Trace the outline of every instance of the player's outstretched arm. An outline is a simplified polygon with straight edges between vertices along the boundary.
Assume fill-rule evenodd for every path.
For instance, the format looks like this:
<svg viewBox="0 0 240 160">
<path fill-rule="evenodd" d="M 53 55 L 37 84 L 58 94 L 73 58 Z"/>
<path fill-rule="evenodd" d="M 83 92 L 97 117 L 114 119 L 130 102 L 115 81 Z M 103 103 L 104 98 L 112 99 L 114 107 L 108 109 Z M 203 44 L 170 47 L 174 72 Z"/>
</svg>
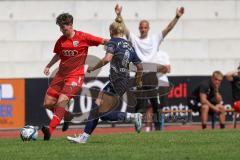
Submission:
<svg viewBox="0 0 240 160">
<path fill-rule="evenodd" d="M 60 58 L 59 57 L 56 53 L 53 58 L 51 60 L 47 65 L 44 70 L 44 73 L 47 77 L 49 75 L 50 71 L 49 71 L 52 66 L 58 61 L 59 61 Z"/>
<path fill-rule="evenodd" d="M 182 7 L 178 8 L 176 10 L 176 16 L 174 18 L 162 32 L 163 38 L 165 38 L 165 37 L 174 27 L 179 19 L 184 13 L 184 8 Z"/>
<path fill-rule="evenodd" d="M 107 53 L 104 58 L 100 61 L 93 67 L 89 66 L 87 70 L 88 74 L 89 73 L 102 67 L 111 61 L 113 56 L 111 53 Z"/>
<path fill-rule="evenodd" d="M 236 75 L 237 75 L 238 71 L 237 70 L 235 71 L 231 71 L 226 74 L 226 79 L 229 81 L 233 81 L 233 76 Z"/>
<path fill-rule="evenodd" d="M 122 21 L 123 19 L 121 14 L 122 10 L 122 5 L 121 7 L 118 3 L 115 7 L 115 12 L 117 17 L 121 17 Z M 123 22 L 125 31 L 126 38 L 129 39 L 129 35 L 130 33 L 127 27 L 126 28 L 126 24 L 124 22 L 123 20 Z"/>
<path fill-rule="evenodd" d="M 109 39 L 103 39 L 102 44 L 102 45 L 106 45 L 109 41 Z"/>
</svg>

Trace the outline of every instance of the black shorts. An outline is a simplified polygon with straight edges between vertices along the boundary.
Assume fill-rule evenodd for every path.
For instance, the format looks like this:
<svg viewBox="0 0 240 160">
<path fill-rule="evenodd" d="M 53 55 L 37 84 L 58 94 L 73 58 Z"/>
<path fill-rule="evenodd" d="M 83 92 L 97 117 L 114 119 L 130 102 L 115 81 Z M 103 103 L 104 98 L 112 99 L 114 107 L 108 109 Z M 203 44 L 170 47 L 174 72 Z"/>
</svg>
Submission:
<svg viewBox="0 0 240 160">
<path fill-rule="evenodd" d="M 200 112 L 201 106 L 202 104 L 200 102 L 193 98 L 188 98 L 187 102 L 190 110 L 191 108 L 193 112 Z M 216 105 L 216 103 L 210 100 L 209 99 L 210 103 L 213 103 L 211 104 Z M 209 113 L 212 113 L 214 111 L 211 109 L 209 109 Z"/>
</svg>

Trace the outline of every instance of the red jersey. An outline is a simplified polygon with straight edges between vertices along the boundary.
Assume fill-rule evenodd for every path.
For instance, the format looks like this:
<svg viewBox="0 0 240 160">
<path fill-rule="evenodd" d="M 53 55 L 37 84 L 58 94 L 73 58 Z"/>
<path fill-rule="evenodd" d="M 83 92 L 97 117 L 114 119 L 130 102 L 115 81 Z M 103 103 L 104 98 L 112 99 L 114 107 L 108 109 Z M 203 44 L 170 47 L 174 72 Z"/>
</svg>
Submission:
<svg viewBox="0 0 240 160">
<path fill-rule="evenodd" d="M 56 43 L 54 49 L 54 53 L 56 53 L 60 58 L 61 62 L 60 62 L 58 74 L 65 76 L 77 76 L 82 74 L 83 76 L 84 72 L 84 66 L 85 62 L 88 52 L 88 47 L 91 46 L 98 46 L 98 45 L 103 43 L 103 38 L 93 36 L 93 35 L 79 31 L 75 30 L 75 34 L 73 37 L 68 39 L 64 35 L 59 38 Z"/>
</svg>

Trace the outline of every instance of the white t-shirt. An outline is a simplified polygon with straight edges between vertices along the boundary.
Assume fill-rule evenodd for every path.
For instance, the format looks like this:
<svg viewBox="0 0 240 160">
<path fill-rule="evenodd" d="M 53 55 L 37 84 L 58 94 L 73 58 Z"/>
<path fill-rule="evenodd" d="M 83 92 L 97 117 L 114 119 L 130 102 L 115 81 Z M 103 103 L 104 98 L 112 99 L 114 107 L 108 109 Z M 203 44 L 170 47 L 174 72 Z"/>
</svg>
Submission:
<svg viewBox="0 0 240 160">
<path fill-rule="evenodd" d="M 170 62 L 169 55 L 165 52 L 161 50 L 160 49 L 152 59 L 151 61 L 154 63 L 160 64 L 163 65 L 170 65 Z M 159 73 L 157 74 L 158 78 L 158 86 L 169 86 L 169 81 L 167 76 L 168 75 Z"/>
<path fill-rule="evenodd" d="M 160 45 L 163 40 L 163 36 L 162 33 L 155 34 L 147 37 L 147 38 L 142 39 L 134 34 L 130 32 L 129 36 L 129 40 L 132 44 L 138 56 L 142 62 L 148 63 L 152 63 L 166 65 L 170 65 L 169 57 L 167 53 L 163 51 L 160 51 L 159 48 Z M 159 84 L 159 86 L 169 86 L 169 82 L 167 77 L 166 75 L 158 74 Z M 154 71 L 156 70 L 155 66 L 154 69 L 151 65 L 147 64 L 144 66 L 144 70 Z"/>
<path fill-rule="evenodd" d="M 142 62 L 147 62 L 149 63 L 153 56 L 158 52 L 159 48 L 160 45 L 163 40 L 163 38 L 162 33 L 155 34 L 147 37 L 147 38 L 142 39 L 134 34 L 130 32 L 129 39 L 129 40 L 132 44 L 138 56 Z"/>
</svg>

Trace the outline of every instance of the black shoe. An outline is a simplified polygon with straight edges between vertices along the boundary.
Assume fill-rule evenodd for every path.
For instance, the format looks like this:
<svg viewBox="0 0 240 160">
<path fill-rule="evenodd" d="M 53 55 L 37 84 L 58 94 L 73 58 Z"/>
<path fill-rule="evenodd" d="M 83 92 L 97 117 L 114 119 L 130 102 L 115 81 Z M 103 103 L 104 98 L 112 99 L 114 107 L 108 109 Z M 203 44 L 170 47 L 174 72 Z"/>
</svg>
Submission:
<svg viewBox="0 0 240 160">
<path fill-rule="evenodd" d="M 41 129 L 44 135 L 44 140 L 50 140 L 51 136 L 50 131 L 49 133 L 49 128 L 45 126 L 43 126 L 42 129 Z"/>
<path fill-rule="evenodd" d="M 64 132 L 68 130 L 71 120 L 74 118 L 72 114 L 70 112 L 69 115 L 66 117 L 64 117 L 64 122 L 62 128 L 63 133 Z"/>
<path fill-rule="evenodd" d="M 62 131 L 64 132 L 68 130 L 70 123 L 69 121 L 65 122 L 65 120 L 62 127 Z"/>
</svg>

